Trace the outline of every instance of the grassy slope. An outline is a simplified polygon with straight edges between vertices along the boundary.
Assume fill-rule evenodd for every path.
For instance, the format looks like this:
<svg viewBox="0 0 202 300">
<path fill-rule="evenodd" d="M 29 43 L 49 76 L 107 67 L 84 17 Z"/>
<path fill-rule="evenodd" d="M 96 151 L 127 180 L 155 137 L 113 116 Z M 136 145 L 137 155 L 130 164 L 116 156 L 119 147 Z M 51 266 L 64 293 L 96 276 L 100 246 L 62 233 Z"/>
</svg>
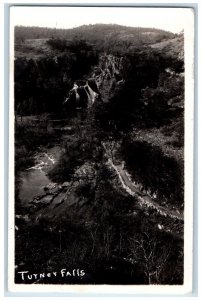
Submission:
<svg viewBox="0 0 202 300">
<path fill-rule="evenodd" d="M 42 57 L 53 56 L 54 54 L 54 52 L 48 44 L 46 43 L 48 39 L 30 39 L 26 40 L 26 43 L 21 44 L 17 44 L 15 47 L 15 57 L 18 58 L 35 59 L 39 59 Z"/>
<path fill-rule="evenodd" d="M 151 45 L 152 48 L 155 49 L 160 52 L 164 52 L 166 56 L 171 57 L 177 57 L 182 60 L 184 57 L 184 40 L 182 35 L 179 36 L 172 39 L 166 40 L 158 43 L 152 44 Z"/>
<path fill-rule="evenodd" d="M 34 27 L 29 27 L 17 26 L 15 30 L 16 44 L 16 57 L 24 57 L 28 58 L 39 57 L 42 55 L 47 55 L 54 54 L 51 49 L 46 43 L 48 39 L 52 38 L 59 39 L 71 40 L 77 38 L 86 39 L 88 42 L 93 43 L 99 48 L 103 48 L 104 45 L 107 49 L 108 48 L 112 47 L 114 43 L 117 43 L 117 48 L 119 43 L 120 43 L 122 47 L 125 42 L 127 47 L 131 46 L 132 47 L 139 45 L 149 44 L 153 44 L 160 41 L 170 39 L 174 37 L 174 34 L 162 30 L 147 28 L 138 28 L 115 25 L 98 24 L 94 25 L 86 25 L 71 29 L 62 30 L 58 29 L 53 29 Z M 20 39 L 21 36 L 24 39 Z"/>
</svg>

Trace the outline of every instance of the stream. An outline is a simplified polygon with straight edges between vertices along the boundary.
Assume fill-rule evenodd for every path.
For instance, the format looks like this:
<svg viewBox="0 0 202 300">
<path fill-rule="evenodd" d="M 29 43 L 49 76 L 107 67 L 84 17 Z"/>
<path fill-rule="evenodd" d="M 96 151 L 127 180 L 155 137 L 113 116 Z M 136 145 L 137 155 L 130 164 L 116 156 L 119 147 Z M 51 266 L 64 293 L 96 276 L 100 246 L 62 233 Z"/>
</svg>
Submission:
<svg viewBox="0 0 202 300">
<path fill-rule="evenodd" d="M 52 182 L 47 175 L 48 170 L 50 170 L 58 160 L 60 156 L 62 151 L 61 147 L 57 146 L 47 149 L 39 149 L 39 151 L 35 156 L 35 164 L 29 168 L 21 172 L 20 176 L 21 180 L 21 185 L 19 193 L 19 197 L 21 202 L 21 205 L 25 207 L 30 205 L 30 201 L 32 200 L 35 195 L 39 196 L 43 194 L 44 192 L 44 187 L 52 183 Z"/>
</svg>

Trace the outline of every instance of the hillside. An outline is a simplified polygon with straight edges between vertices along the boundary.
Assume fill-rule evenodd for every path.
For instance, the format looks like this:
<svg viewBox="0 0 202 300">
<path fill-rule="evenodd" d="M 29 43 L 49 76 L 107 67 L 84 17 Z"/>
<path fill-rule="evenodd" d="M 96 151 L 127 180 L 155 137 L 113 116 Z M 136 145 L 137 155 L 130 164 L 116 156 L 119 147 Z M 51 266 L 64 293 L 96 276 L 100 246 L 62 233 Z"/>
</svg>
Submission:
<svg viewBox="0 0 202 300">
<path fill-rule="evenodd" d="M 120 284 L 183 284 L 184 184 L 184 80 L 183 35 L 176 36 L 171 33 L 151 28 L 133 28 L 116 25 L 97 24 L 83 26 L 69 30 L 17 27 L 15 49 L 15 164 L 16 184 L 15 189 L 16 223 L 16 283 L 22 283 L 22 279 L 18 272 L 25 269 L 38 274 L 43 267 L 44 272 L 59 272 L 65 267 L 72 275 L 47 278 L 25 279 L 24 283 L 39 283 Z M 76 276 L 73 270 L 83 266 Z"/>
<path fill-rule="evenodd" d="M 168 38 L 172 38 L 175 36 L 173 33 L 167 32 L 163 30 L 152 28 L 144 28 L 138 27 L 140 28 L 129 27 L 113 24 L 109 25 L 105 24 L 97 24 L 93 25 L 85 25 L 71 29 L 62 29 L 37 27 L 33 27 L 15 26 L 15 41 L 18 42 L 30 39 L 56 38 L 72 39 L 77 36 L 81 37 L 90 41 L 94 41 L 112 38 L 117 37 L 115 38 L 128 39 L 134 39 L 139 35 L 147 44 L 152 38 L 153 42 L 155 40 L 160 40 Z M 150 36 L 148 42 L 148 35 Z"/>
<path fill-rule="evenodd" d="M 179 60 L 183 60 L 184 58 L 184 39 L 183 35 L 178 35 L 180 36 L 173 38 L 175 39 L 171 39 L 159 42 L 151 45 L 152 48 L 157 50 L 160 54 L 160 52 L 164 52 L 166 56 L 171 57 L 178 57 Z"/>
</svg>

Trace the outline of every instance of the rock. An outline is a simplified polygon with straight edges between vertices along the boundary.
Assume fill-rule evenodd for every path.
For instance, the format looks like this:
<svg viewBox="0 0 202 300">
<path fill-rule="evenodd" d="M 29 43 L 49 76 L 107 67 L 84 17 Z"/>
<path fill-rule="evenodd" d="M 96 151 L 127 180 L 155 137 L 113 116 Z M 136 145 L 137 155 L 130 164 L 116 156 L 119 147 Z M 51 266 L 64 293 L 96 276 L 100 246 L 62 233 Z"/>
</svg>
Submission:
<svg viewBox="0 0 202 300">
<path fill-rule="evenodd" d="M 16 215 L 17 220 L 18 219 L 22 218 L 22 215 Z"/>
<path fill-rule="evenodd" d="M 96 172 L 93 165 L 87 162 L 86 163 L 81 166 L 81 167 L 76 170 L 75 175 L 77 178 L 81 180 L 82 179 L 84 180 L 88 178 L 94 178 L 94 177 L 96 174 Z"/>
<path fill-rule="evenodd" d="M 58 185 L 55 183 L 49 183 L 48 185 L 44 187 L 44 190 L 49 190 L 53 189 Z"/>
<path fill-rule="evenodd" d="M 75 181 L 74 183 L 74 187 L 80 186 L 79 185 L 79 181 Z"/>
<path fill-rule="evenodd" d="M 64 199 L 61 200 L 61 201 L 55 204 L 54 208 L 55 208 L 62 204 L 63 202 L 64 204 Z"/>
<path fill-rule="evenodd" d="M 53 204 L 58 204 L 59 202 L 59 204 L 63 202 L 65 197 L 66 197 L 66 194 L 65 193 L 61 193 L 57 195 L 53 200 Z"/>
<path fill-rule="evenodd" d="M 53 195 L 46 195 L 46 196 L 40 199 L 40 203 L 43 204 L 49 204 L 53 199 Z"/>
<path fill-rule="evenodd" d="M 26 215 L 16 215 L 16 218 L 19 219 L 23 220 L 27 222 L 29 221 L 29 217 L 27 213 Z"/>
<path fill-rule="evenodd" d="M 159 224 L 157 225 L 160 231 L 161 230 L 163 229 L 163 225 Z"/>
<path fill-rule="evenodd" d="M 64 182 L 62 185 L 62 187 L 69 187 L 71 183 L 69 182 Z"/>
<path fill-rule="evenodd" d="M 68 132 L 69 133 L 73 133 L 74 131 L 74 129 L 70 126 L 65 126 L 67 127 L 62 127 L 61 130 L 64 131 Z"/>
</svg>

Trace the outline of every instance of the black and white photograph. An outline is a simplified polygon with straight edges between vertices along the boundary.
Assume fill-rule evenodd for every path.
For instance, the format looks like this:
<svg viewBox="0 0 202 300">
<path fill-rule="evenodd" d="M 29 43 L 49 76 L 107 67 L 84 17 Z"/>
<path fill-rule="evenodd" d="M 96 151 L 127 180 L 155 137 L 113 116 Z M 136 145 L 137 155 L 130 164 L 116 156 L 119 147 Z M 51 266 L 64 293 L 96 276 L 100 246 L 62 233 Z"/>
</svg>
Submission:
<svg viewBox="0 0 202 300">
<path fill-rule="evenodd" d="M 10 52 L 10 143 L 11 181 L 9 201 L 9 280 L 14 288 L 48 288 L 83 286 L 112 287 L 115 292 L 119 286 L 136 290 L 141 286 L 144 292 L 150 287 L 161 288 L 184 287 L 185 283 L 192 284 L 192 189 L 193 107 L 193 54 L 194 12 L 191 8 L 139 7 L 19 6 L 15 5 L 10 10 L 11 33 Z"/>
</svg>

